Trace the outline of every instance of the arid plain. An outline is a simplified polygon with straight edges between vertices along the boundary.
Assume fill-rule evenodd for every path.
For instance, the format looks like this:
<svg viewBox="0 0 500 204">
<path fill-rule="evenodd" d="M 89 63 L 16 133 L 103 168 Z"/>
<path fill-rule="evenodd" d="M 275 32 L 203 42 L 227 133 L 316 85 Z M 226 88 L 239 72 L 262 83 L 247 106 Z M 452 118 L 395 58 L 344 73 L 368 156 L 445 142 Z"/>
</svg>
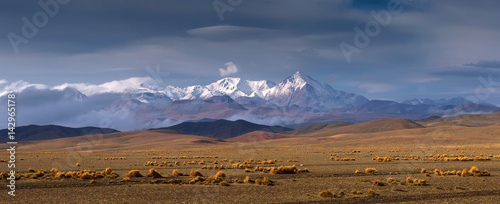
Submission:
<svg viewBox="0 0 500 204">
<path fill-rule="evenodd" d="M 182 134 L 168 130 L 125 132 L 26 142 L 20 144 L 17 151 L 16 197 L 7 196 L 7 188 L 2 189 L 1 203 L 142 203 L 294 203 L 376 203 L 397 202 L 420 203 L 452 202 L 469 203 L 496 203 L 500 198 L 500 114 L 465 115 L 446 118 L 437 118 L 415 122 L 403 119 L 382 119 L 359 124 L 322 124 L 308 126 L 297 130 L 280 133 L 253 132 L 237 137 L 225 140 Z M 0 163 L 0 172 L 7 171 L 6 161 Z M 6 185 L 8 174 L 3 173 L 1 182 Z M 7 158 L 7 152 L 2 152 L 1 158 Z"/>
</svg>

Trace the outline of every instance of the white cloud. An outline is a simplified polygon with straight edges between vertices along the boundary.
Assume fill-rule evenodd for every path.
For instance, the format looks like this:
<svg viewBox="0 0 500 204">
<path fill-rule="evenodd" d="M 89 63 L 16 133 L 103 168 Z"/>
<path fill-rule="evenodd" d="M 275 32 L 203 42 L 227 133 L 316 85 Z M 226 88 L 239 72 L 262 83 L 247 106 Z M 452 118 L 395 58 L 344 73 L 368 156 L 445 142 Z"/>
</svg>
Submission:
<svg viewBox="0 0 500 204">
<path fill-rule="evenodd" d="M 219 68 L 220 76 L 222 76 L 222 77 L 237 73 L 238 71 L 238 69 L 236 65 L 232 62 L 228 62 L 225 64 L 226 68 L 227 69 Z"/>
<path fill-rule="evenodd" d="M 4 79 L 0 79 L 0 85 L 7 83 L 8 81 Z"/>
<path fill-rule="evenodd" d="M 418 78 L 412 78 L 408 79 L 408 82 L 417 83 L 427 83 L 436 81 L 440 81 L 441 79 L 442 78 L 432 77 L 420 77 Z"/>
<path fill-rule="evenodd" d="M 375 93 L 388 92 L 393 90 L 396 89 L 396 86 L 389 84 L 379 83 L 363 82 L 365 83 L 360 83 L 356 86 L 360 89 L 368 93 Z"/>
</svg>

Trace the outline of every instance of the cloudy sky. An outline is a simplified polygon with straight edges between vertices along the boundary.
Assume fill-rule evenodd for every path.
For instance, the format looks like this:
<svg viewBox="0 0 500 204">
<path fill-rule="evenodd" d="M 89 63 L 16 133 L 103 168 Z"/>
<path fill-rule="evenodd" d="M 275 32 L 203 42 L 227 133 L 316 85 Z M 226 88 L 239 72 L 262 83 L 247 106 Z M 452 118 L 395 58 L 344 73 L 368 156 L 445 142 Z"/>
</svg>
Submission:
<svg viewBox="0 0 500 204">
<path fill-rule="evenodd" d="M 39 5 L 37 1 L 4 0 L 0 4 L 0 70 L 0 84 L 7 84 L 19 80 L 51 86 L 67 83 L 83 83 L 98 84 L 110 81 L 145 76 L 160 77 L 168 84 L 178 86 L 198 84 L 205 85 L 226 76 L 237 77 L 254 80 L 266 79 L 278 82 L 298 71 L 331 85 L 337 89 L 361 94 L 372 99 L 387 99 L 400 101 L 407 98 L 447 98 L 457 96 L 472 97 L 500 105 L 499 89 L 500 83 L 500 15 L 500 1 L 456 1 L 402 0 L 398 1 L 318 0 L 194 0 L 172 1 L 157 0 L 137 1 L 110 0 L 106 1 L 88 0 L 40 0 L 49 6 Z"/>
</svg>

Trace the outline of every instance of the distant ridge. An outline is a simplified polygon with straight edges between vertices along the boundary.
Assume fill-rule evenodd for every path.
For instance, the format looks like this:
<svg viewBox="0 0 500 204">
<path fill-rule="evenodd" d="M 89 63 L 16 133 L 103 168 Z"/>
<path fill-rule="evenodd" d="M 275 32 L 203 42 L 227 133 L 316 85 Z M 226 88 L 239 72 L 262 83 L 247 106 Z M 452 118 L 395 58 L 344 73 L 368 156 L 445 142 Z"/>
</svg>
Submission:
<svg viewBox="0 0 500 204">
<path fill-rule="evenodd" d="M 408 129 L 421 128 L 425 128 L 424 126 L 409 120 L 400 118 L 389 118 L 385 119 L 380 119 L 362 123 L 342 126 L 334 126 L 336 125 L 326 126 L 329 128 L 322 128 L 316 131 L 311 132 L 302 134 L 305 136 L 328 136 L 340 134 L 370 133 L 390 131 L 397 130 Z M 301 128 L 294 131 L 301 132 L 308 132 L 307 129 L 310 126 L 306 126 L 306 131 Z"/>
<path fill-rule="evenodd" d="M 186 134 L 202 136 L 219 139 L 227 139 L 239 136 L 248 133 L 255 131 L 260 131 L 274 133 L 293 130 L 292 129 L 280 126 L 271 126 L 261 125 L 253 123 L 243 120 L 232 121 L 226 120 L 218 120 L 210 122 L 185 122 L 169 127 L 157 129 L 152 130 L 167 130 L 165 129 L 174 130 Z"/>
<path fill-rule="evenodd" d="M 500 126 L 500 111 L 495 113 L 485 114 L 466 114 L 448 117 L 436 117 L 424 119 L 416 122 L 427 127 L 444 126 L 458 126 L 477 127 Z"/>
<path fill-rule="evenodd" d="M 119 132 L 118 130 L 106 128 L 93 127 L 89 127 L 75 128 L 53 125 L 45 125 L 41 126 L 37 125 L 29 125 L 15 128 L 16 141 L 25 141 L 44 140 L 71 137 L 94 134 L 105 134 Z M 8 140 L 7 136 L 8 132 L 7 129 L 0 130 L 0 135 L 5 136 L 0 138 L 0 142 L 7 142 Z"/>
<path fill-rule="evenodd" d="M 285 134 L 294 135 L 298 135 L 307 134 L 323 130 L 345 126 L 349 125 L 353 125 L 353 123 L 345 122 L 334 122 L 332 123 L 328 123 L 314 124 L 303 127 L 292 131 L 284 132 L 282 133 Z"/>
</svg>

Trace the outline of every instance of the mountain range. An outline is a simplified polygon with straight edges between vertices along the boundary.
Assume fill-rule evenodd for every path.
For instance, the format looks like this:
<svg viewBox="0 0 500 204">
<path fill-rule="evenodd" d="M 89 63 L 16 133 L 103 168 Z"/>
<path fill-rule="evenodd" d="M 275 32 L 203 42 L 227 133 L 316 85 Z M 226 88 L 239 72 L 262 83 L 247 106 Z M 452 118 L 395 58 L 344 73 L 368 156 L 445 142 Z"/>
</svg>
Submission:
<svg viewBox="0 0 500 204">
<path fill-rule="evenodd" d="M 132 78 L 120 81 L 107 82 L 99 85 L 83 84 L 64 84 L 53 87 L 19 81 L 8 85 L 9 89 L 18 92 L 17 100 L 23 102 L 23 109 L 18 116 L 20 124 L 54 124 L 70 126 L 102 126 L 103 119 L 111 123 L 110 128 L 121 130 L 140 130 L 170 126 L 186 121 L 196 121 L 204 118 L 237 120 L 242 119 L 255 123 L 271 126 L 276 125 L 292 127 L 299 127 L 308 124 L 341 121 L 358 123 L 381 118 L 404 118 L 414 120 L 422 119 L 431 116 L 451 116 L 466 113 L 490 113 L 500 111 L 499 107 L 485 103 L 475 104 L 471 101 L 461 97 L 449 99 L 409 99 L 402 102 L 375 100 L 370 100 L 363 96 L 334 89 L 329 85 L 297 72 L 277 84 L 267 80 L 253 81 L 227 77 L 205 86 L 199 85 L 176 87 L 162 84 L 151 78 Z M 0 114 L 6 110 L 6 90 L 0 94 Z"/>
</svg>

